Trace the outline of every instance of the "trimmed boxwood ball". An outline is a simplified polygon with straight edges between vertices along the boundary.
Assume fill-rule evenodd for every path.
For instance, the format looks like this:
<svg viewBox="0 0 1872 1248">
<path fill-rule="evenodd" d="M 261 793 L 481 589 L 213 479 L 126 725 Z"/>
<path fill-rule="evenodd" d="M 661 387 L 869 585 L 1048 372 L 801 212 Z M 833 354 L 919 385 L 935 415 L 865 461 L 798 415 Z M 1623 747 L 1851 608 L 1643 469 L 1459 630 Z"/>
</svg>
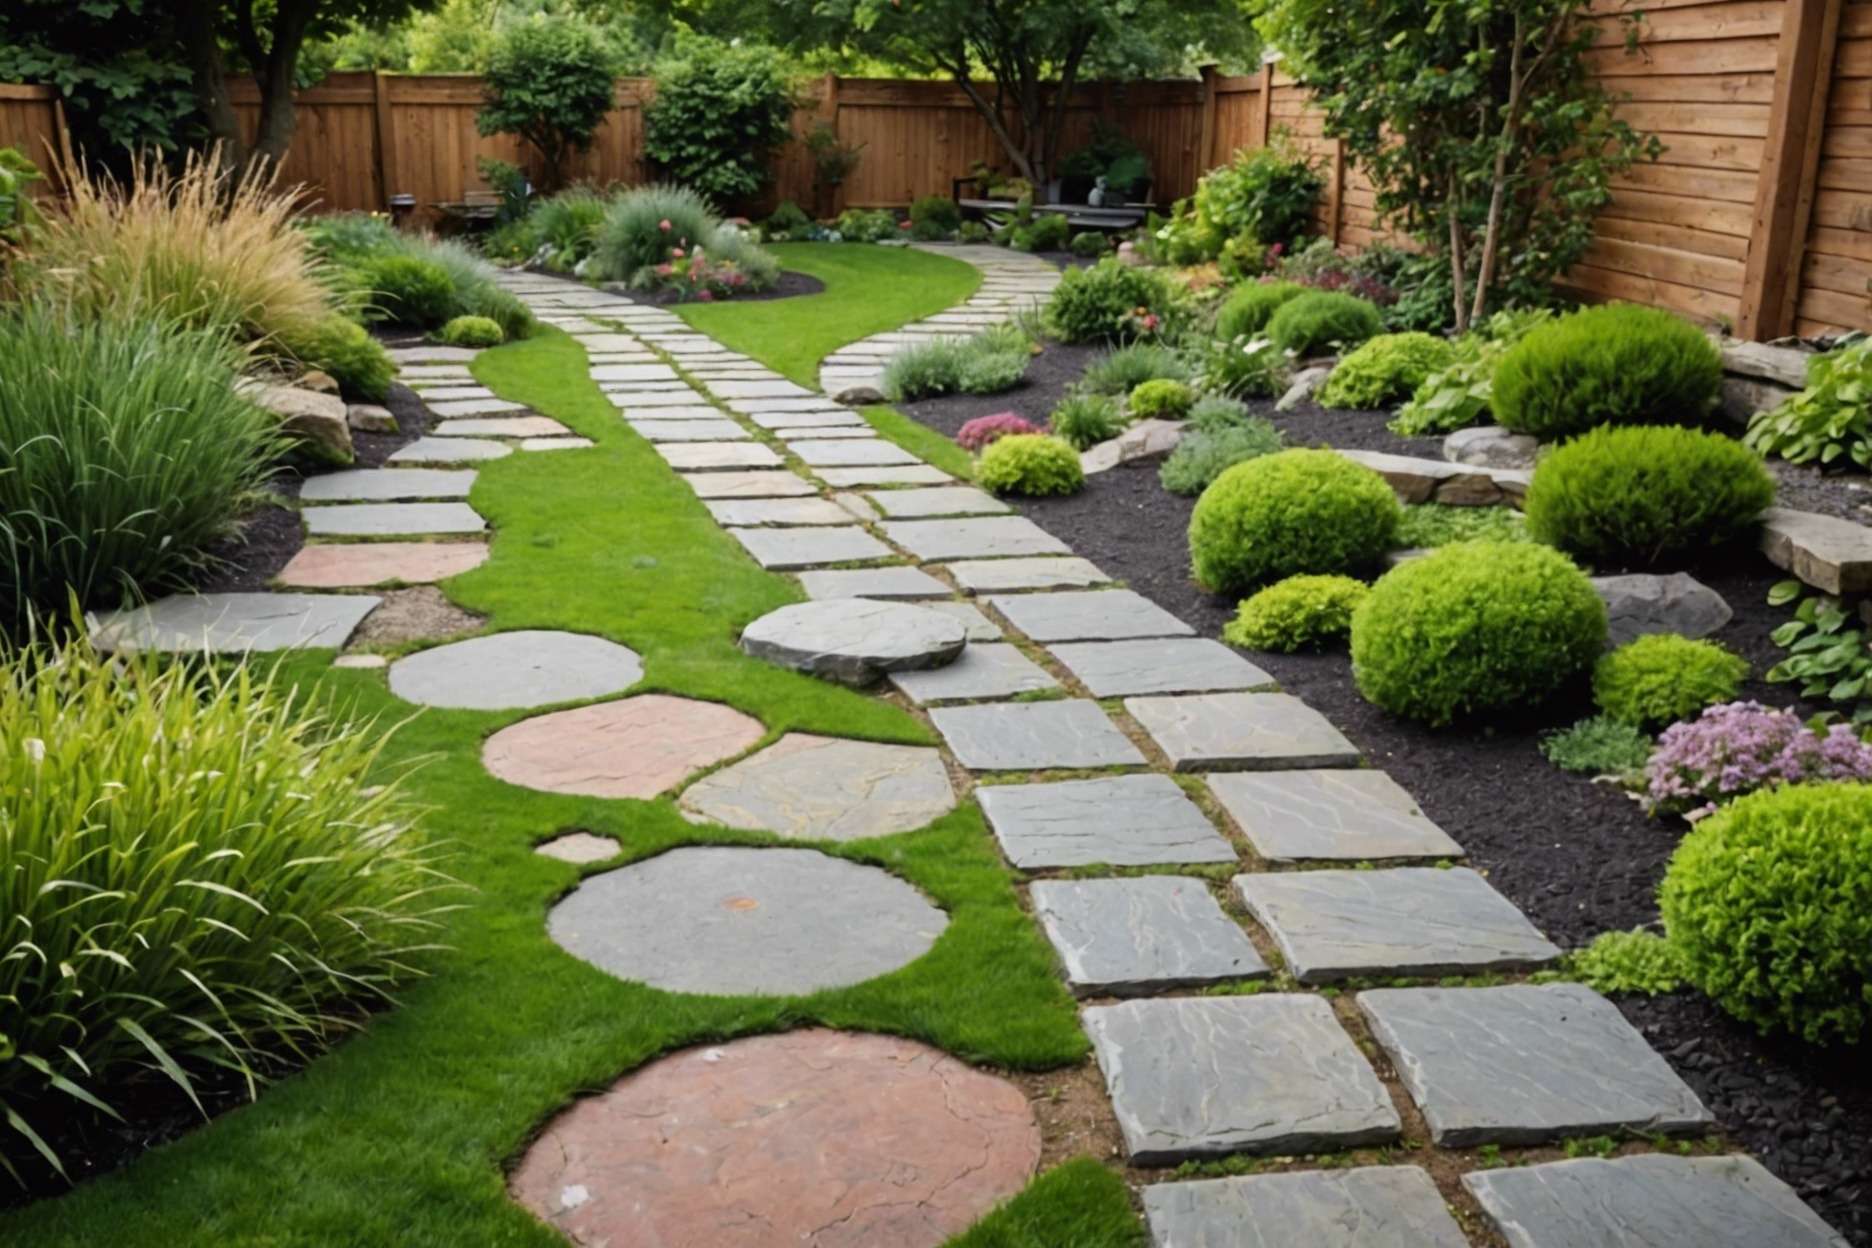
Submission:
<svg viewBox="0 0 1872 1248">
<path fill-rule="evenodd" d="M 1379 580 L 1352 617 L 1351 650 L 1356 684 L 1367 700 L 1390 712 L 1440 727 L 1460 718 L 1525 708 L 1543 701 L 1587 672 L 1603 648 L 1607 631 L 1606 607 L 1583 572 L 1559 551 L 1528 543 L 1475 542 L 1454 544 L 1404 563 Z"/>
<path fill-rule="evenodd" d="M 1750 669 L 1747 661 L 1715 642 L 1696 640 L 1673 634 L 1643 636 L 1601 657 L 1594 671 L 1594 699 L 1600 709 L 1616 719 L 1641 727 L 1657 727 L 1698 715 L 1705 707 L 1735 700 Z"/>
<path fill-rule="evenodd" d="M 1077 452 L 1062 439 L 1042 434 L 1017 434 L 997 439 L 983 451 L 977 464 L 976 477 L 979 484 L 996 493 L 1041 496 L 1072 494 L 1084 486 L 1084 475 Z"/>
<path fill-rule="evenodd" d="M 1263 331 L 1274 314 L 1283 304 L 1307 292 L 1308 288 L 1291 281 L 1254 282 L 1241 286 L 1230 295 L 1217 314 L 1216 337 L 1226 340 L 1256 335 Z"/>
<path fill-rule="evenodd" d="M 1180 420 L 1188 413 L 1196 398 L 1194 390 L 1184 382 L 1167 379 L 1145 381 L 1133 389 L 1129 397 L 1129 411 L 1141 420 L 1151 418 Z"/>
<path fill-rule="evenodd" d="M 1667 555 L 1720 545 L 1744 535 L 1775 499 L 1775 483 L 1758 455 L 1735 440 L 1713 433 L 1677 427 L 1607 427 L 1591 431 L 1543 455 L 1535 470 L 1524 501 L 1528 528 L 1534 537 L 1588 560 L 1652 563 Z"/>
<path fill-rule="evenodd" d="M 438 337 L 446 344 L 473 348 L 484 348 L 500 345 L 506 337 L 499 324 L 490 318 L 478 316 L 460 316 L 452 319 L 442 329 Z"/>
<path fill-rule="evenodd" d="M 1344 293 L 1314 290 L 1301 294 L 1281 304 L 1267 323 L 1266 334 L 1278 349 L 1303 357 L 1320 354 L 1332 349 L 1348 351 L 1380 333 L 1383 320 L 1376 306 L 1365 300 Z"/>
<path fill-rule="evenodd" d="M 1379 474 L 1330 450 L 1294 449 L 1255 458 L 1225 470 L 1200 496 L 1191 517 L 1188 534 L 1194 578 L 1214 593 L 1244 590 L 1265 581 L 1296 574 L 1339 572 L 1375 563 L 1392 545 L 1402 510 L 1391 488 Z"/>
<path fill-rule="evenodd" d="M 1581 310 L 1533 329 L 1504 353 L 1493 375 L 1491 405 L 1499 423 L 1513 431 L 1547 439 L 1562 437 L 1605 424 L 1701 424 L 1709 417 L 1719 394 L 1723 372 L 1719 351 L 1699 328 L 1664 310 L 1627 304 L 1608 304 Z"/>
<path fill-rule="evenodd" d="M 1449 366 L 1455 359 L 1455 347 L 1446 339 L 1419 331 L 1376 336 L 1341 359 L 1318 392 L 1317 401 L 1327 408 L 1375 409 L 1412 395 L 1430 374 Z"/>
<path fill-rule="evenodd" d="M 1680 955 L 1685 977 L 1728 1013 L 1765 1031 L 1786 1031 L 1812 1043 L 1856 1044 L 1864 1037 L 1872 1010 L 1872 784 L 1810 783 L 1759 791 L 1739 799 L 1698 823 L 1674 851 L 1660 889 L 1659 904 L 1669 941 Z"/>
<path fill-rule="evenodd" d="M 1223 629 L 1223 639 L 1231 644 L 1255 650 L 1289 652 L 1342 640 L 1350 630 L 1352 615 L 1370 588 L 1356 579 L 1341 575 L 1292 576 L 1258 592 L 1240 604 L 1238 615 Z"/>
</svg>

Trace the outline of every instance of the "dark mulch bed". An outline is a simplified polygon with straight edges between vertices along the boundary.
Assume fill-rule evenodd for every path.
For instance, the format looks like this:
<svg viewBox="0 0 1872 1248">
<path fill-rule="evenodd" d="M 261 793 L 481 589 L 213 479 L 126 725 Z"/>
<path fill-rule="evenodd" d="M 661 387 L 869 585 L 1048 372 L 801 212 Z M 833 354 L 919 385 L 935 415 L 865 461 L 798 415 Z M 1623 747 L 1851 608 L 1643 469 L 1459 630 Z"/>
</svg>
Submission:
<svg viewBox="0 0 1872 1248">
<path fill-rule="evenodd" d="M 1794 465 L 1779 461 L 1770 461 L 1770 467 L 1779 484 L 1779 503 L 1787 507 L 1841 517 L 1862 524 L 1872 525 L 1872 476 L 1859 472 L 1824 471 L 1813 465 Z"/>
<path fill-rule="evenodd" d="M 740 293 L 730 296 L 704 300 L 680 297 L 677 292 L 669 290 L 657 291 L 636 290 L 621 282 L 603 283 L 602 290 L 634 303 L 653 306 L 667 306 L 703 302 L 730 302 L 734 303 L 761 302 L 817 294 L 824 291 L 825 285 L 820 279 L 800 272 L 783 271 L 773 287 L 765 291 Z M 566 274 L 547 274 L 562 277 Z"/>
</svg>

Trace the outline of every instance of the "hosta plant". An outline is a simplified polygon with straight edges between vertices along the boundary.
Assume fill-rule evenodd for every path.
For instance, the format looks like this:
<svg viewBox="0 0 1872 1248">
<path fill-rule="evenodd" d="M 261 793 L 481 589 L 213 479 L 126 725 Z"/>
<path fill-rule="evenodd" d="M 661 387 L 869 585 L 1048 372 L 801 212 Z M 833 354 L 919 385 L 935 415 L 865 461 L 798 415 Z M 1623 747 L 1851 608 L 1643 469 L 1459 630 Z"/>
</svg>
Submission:
<svg viewBox="0 0 1872 1248">
<path fill-rule="evenodd" d="M 1836 599 L 1815 594 L 1799 602 L 1794 618 L 1773 631 L 1772 640 L 1788 651 L 1787 657 L 1769 669 L 1764 678 L 1773 683 L 1799 683 L 1803 698 L 1835 702 L 1858 724 L 1872 722 L 1872 645 L 1858 615 Z M 1804 589 L 1799 581 L 1779 581 L 1770 591 L 1769 603 L 1780 606 L 1799 597 Z"/>
<path fill-rule="evenodd" d="M 1861 338 L 1856 342 L 1808 361 L 1807 387 L 1771 410 L 1759 412 L 1752 418 L 1744 441 L 1759 452 L 1780 456 L 1792 462 L 1831 464 L 1845 456 L 1862 469 L 1872 465 L 1872 338 Z"/>
</svg>

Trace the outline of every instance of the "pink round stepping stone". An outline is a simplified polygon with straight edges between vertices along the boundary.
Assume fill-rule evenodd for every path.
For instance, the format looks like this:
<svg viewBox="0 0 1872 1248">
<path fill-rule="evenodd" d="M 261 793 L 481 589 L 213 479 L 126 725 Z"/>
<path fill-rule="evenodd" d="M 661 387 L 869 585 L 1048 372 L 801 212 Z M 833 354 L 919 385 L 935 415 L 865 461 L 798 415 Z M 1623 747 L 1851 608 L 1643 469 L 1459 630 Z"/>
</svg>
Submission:
<svg viewBox="0 0 1872 1248">
<path fill-rule="evenodd" d="M 483 750 L 483 763 L 495 777 L 517 785 L 543 791 L 611 798 L 652 799 L 691 774 L 747 750 L 761 738 L 765 730 L 758 720 L 723 705 L 666 695 L 650 694 L 533 717 L 508 727 L 488 738 Z"/>
<path fill-rule="evenodd" d="M 285 585 L 307 588 L 339 588 L 371 586 L 395 581 L 411 584 L 431 583 L 463 573 L 482 564 L 489 556 L 489 547 L 482 543 L 374 542 L 370 543 L 309 545 L 300 550 L 280 573 L 279 580 Z"/>
<path fill-rule="evenodd" d="M 511 1179 L 514 1197 L 580 1245 L 614 1248 L 767 1248 L 784 1243 L 819 1248 L 935 1248 L 1025 1185 L 1040 1157 L 1040 1132 L 1023 1093 L 1006 1080 L 977 1071 L 932 1047 L 899 1038 L 812 1029 L 678 1052 L 628 1075 L 601 1096 L 581 1100 L 550 1124 L 529 1150 Z"/>
</svg>

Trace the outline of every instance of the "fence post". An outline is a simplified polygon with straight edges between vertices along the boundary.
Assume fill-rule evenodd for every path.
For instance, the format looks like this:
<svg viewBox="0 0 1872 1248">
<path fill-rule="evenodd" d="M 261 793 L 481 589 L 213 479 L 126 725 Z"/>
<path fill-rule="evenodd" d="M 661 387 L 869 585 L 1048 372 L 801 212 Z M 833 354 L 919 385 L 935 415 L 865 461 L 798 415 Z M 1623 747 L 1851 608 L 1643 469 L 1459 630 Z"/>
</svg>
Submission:
<svg viewBox="0 0 1872 1248">
<path fill-rule="evenodd" d="M 1343 219 L 1343 209 L 1346 175 L 1345 149 L 1343 139 L 1334 139 L 1331 178 L 1332 199 L 1330 210 L 1330 229 L 1333 246 L 1337 248 L 1341 242 Z"/>
<path fill-rule="evenodd" d="M 374 73 L 374 116 L 377 152 L 376 167 L 380 210 L 388 211 L 390 197 L 395 193 L 392 187 L 391 174 L 395 167 L 395 140 L 394 121 L 387 78 L 383 71 L 377 69 Z"/>
<path fill-rule="evenodd" d="M 824 76 L 821 96 L 817 113 L 819 122 L 829 127 L 835 137 L 842 143 L 844 138 L 839 132 L 839 79 L 837 73 L 829 70 Z M 842 182 L 823 189 L 818 186 L 817 170 L 815 166 L 812 172 L 816 193 L 825 195 L 827 211 L 822 215 L 836 217 L 841 210 Z"/>
<path fill-rule="evenodd" d="M 1260 95 L 1258 111 L 1258 132 L 1255 136 L 1257 147 L 1265 147 L 1269 145 L 1271 126 L 1271 110 L 1273 83 L 1273 65 L 1271 61 L 1264 60 L 1261 67 L 1260 82 Z"/>
<path fill-rule="evenodd" d="M 1811 213 L 1841 9 L 1843 0 L 1786 0 L 1778 46 L 1773 95 L 1762 162 L 1758 172 L 1753 223 L 1736 331 L 1744 339 L 1770 339 L 1791 333 Z"/>
</svg>

